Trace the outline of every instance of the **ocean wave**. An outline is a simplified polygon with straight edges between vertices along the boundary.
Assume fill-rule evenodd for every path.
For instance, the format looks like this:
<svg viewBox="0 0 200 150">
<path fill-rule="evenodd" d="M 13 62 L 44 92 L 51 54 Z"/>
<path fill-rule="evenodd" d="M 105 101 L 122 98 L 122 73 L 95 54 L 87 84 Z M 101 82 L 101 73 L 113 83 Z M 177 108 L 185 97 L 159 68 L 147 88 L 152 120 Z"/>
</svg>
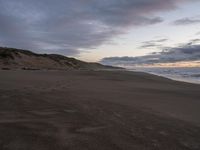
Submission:
<svg viewBox="0 0 200 150">
<path fill-rule="evenodd" d="M 200 68 L 133 68 L 135 69 L 131 71 L 141 71 L 146 72 L 152 74 L 154 74 L 169 78 L 175 80 L 183 81 L 187 82 L 196 83 L 200 83 Z"/>
</svg>

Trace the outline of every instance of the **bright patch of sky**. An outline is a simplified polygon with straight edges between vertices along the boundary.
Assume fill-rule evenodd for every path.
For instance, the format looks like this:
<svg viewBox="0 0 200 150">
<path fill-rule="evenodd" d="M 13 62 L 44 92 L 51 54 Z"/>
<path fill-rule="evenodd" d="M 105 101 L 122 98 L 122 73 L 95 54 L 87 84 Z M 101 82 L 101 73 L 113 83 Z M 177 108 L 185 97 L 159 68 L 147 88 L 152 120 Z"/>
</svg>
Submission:
<svg viewBox="0 0 200 150">
<path fill-rule="evenodd" d="M 178 46 L 183 43 L 186 43 L 193 39 L 200 38 L 200 34 L 196 34 L 200 31 L 200 23 L 188 25 L 184 25 L 176 26 L 178 25 L 173 25 L 173 21 L 183 18 L 194 18 L 192 17 L 200 18 L 200 12 L 199 5 L 200 7 L 200 2 L 193 3 L 187 3 L 181 6 L 177 9 L 176 9 L 163 13 L 158 14 L 165 20 L 163 22 L 153 25 L 144 26 L 131 28 L 127 33 L 116 37 L 111 40 L 105 44 L 95 49 L 92 49 L 82 53 L 78 57 L 83 60 L 93 61 L 97 61 L 104 57 L 121 56 L 140 56 L 148 54 L 154 52 L 158 52 L 162 50 L 162 48 L 158 48 L 154 47 L 150 48 L 140 48 L 142 42 L 154 40 L 164 39 L 168 39 L 167 41 L 163 42 L 163 46 L 171 47 Z"/>
</svg>

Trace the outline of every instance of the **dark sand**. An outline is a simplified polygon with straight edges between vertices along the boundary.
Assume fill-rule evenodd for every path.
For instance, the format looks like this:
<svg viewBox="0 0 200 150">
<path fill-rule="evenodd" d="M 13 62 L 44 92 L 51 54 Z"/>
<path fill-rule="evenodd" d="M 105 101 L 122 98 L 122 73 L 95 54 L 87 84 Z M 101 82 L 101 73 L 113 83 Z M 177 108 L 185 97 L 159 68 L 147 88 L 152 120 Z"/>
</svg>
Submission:
<svg viewBox="0 0 200 150">
<path fill-rule="evenodd" d="M 178 82 L 163 78 L 142 73 L 111 71 L 14 71 L 0 71 L 0 150 L 200 150 L 200 85 Z"/>
</svg>

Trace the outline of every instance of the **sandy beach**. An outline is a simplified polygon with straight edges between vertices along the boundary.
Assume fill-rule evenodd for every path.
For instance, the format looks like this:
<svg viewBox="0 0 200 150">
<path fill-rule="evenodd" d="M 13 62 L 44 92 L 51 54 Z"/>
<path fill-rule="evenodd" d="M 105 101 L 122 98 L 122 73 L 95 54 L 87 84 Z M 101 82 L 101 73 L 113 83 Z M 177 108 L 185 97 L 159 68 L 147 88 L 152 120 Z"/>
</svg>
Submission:
<svg viewBox="0 0 200 150">
<path fill-rule="evenodd" d="M 180 82 L 140 72 L 116 71 L 46 71 L 39 70 L 35 71 L 18 70 L 14 71 L 10 70 L 0 70 L 0 149 L 3 150 L 101 150 L 200 150 L 200 85 Z"/>
</svg>

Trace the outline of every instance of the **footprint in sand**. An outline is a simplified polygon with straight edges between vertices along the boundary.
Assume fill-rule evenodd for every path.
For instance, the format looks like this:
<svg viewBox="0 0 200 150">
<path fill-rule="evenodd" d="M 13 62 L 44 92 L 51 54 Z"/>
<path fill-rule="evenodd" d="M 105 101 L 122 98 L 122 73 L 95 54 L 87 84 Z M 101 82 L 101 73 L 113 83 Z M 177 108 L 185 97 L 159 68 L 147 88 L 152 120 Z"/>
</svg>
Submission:
<svg viewBox="0 0 200 150">
<path fill-rule="evenodd" d="M 8 95 L 1 95 L 0 98 L 5 99 L 10 98 L 10 96 Z"/>
<path fill-rule="evenodd" d="M 78 110 L 73 110 L 67 109 L 69 110 L 64 110 L 64 112 L 69 113 L 76 113 L 77 111 Z"/>
<path fill-rule="evenodd" d="M 93 132 L 103 129 L 108 128 L 105 126 L 99 126 L 95 127 L 86 127 L 75 130 L 78 132 L 86 133 Z"/>
<path fill-rule="evenodd" d="M 32 114 L 39 115 L 45 115 L 43 116 L 50 115 L 55 115 L 59 113 L 58 111 L 48 110 L 44 111 L 46 110 L 42 111 L 31 111 Z"/>
</svg>

